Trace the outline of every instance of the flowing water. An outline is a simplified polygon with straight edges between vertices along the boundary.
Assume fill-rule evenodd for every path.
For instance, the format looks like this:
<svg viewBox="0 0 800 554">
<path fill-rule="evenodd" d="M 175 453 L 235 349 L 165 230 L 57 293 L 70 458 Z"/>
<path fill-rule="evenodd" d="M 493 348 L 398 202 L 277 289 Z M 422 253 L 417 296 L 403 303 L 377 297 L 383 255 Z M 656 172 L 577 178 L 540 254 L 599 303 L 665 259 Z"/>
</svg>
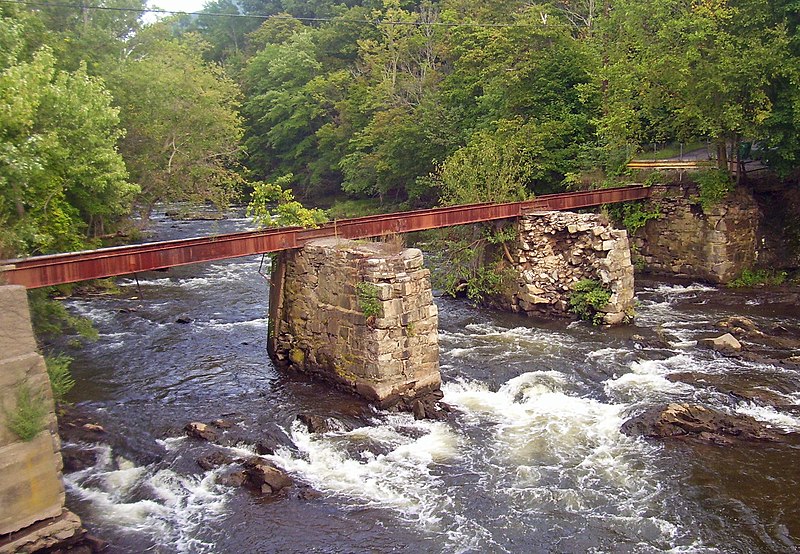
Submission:
<svg viewBox="0 0 800 554">
<path fill-rule="evenodd" d="M 800 449 L 789 445 L 719 447 L 646 441 L 625 436 L 618 429 L 628 417 L 665 401 L 694 401 L 755 417 L 781 429 L 800 430 L 800 375 L 789 368 L 725 358 L 695 347 L 696 338 L 713 334 L 715 321 L 729 314 L 748 315 L 760 323 L 798 330 L 798 307 L 696 284 L 638 283 L 638 327 L 608 330 L 568 321 L 542 322 L 472 307 L 461 301 L 438 297 L 444 399 L 456 409 L 450 422 L 415 421 L 410 415 L 378 412 L 355 399 L 298 376 L 280 374 L 265 353 L 268 288 L 259 257 L 180 268 L 121 280 L 122 295 L 72 300 L 69 308 L 92 319 L 101 339 L 72 354 L 77 385 L 69 399 L 109 431 L 109 444 L 93 445 L 99 454 L 96 466 L 66 476 L 69 505 L 93 532 L 111 541 L 111 552 L 528 552 L 795 552 L 800 542 Z M 222 417 L 235 423 L 237 434 L 257 440 L 266 437 L 282 446 L 269 459 L 320 494 L 265 500 L 215 482 L 222 469 L 203 472 L 194 460 L 216 447 L 185 438 L 180 428 L 189 421 L 207 421 Z M 785 401 L 782 409 L 739 399 L 714 388 L 669 381 L 669 374 L 688 372 L 703 378 L 729 377 Z M 171 221 L 163 216 L 155 221 L 159 239 L 243 229 L 247 221 L 233 218 L 219 223 Z M 294 419 L 302 411 L 336 419 L 338 430 L 312 435 Z M 630 340 L 631 334 L 657 330 L 670 347 L 645 348 Z M 254 454 L 245 442 L 226 447 L 233 456 Z"/>
</svg>

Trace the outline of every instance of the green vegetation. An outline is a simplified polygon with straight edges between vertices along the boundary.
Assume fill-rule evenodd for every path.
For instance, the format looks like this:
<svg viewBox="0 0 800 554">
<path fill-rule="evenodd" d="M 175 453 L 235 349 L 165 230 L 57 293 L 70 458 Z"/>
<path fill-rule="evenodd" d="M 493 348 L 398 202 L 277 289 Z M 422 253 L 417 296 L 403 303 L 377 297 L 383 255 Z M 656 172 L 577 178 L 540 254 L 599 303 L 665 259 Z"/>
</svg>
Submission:
<svg viewBox="0 0 800 554">
<path fill-rule="evenodd" d="M 649 220 L 654 220 L 660 218 L 662 214 L 657 206 L 647 201 L 637 201 L 605 206 L 609 215 L 616 221 L 622 224 L 631 236 L 639 230 L 644 227 Z"/>
<path fill-rule="evenodd" d="M 434 251 L 442 252 L 441 257 L 432 267 L 432 278 L 435 285 L 454 297 L 463 294 L 472 301 L 479 302 L 497 299 L 509 293 L 515 277 L 511 265 L 513 261 L 508 245 L 517 238 L 516 227 L 512 224 L 499 224 L 491 225 L 477 225 L 443 230 L 433 239 Z"/>
<path fill-rule="evenodd" d="M 729 282 L 727 286 L 733 288 L 748 288 L 760 286 L 778 286 L 783 284 L 786 280 L 788 276 L 788 272 L 782 271 L 763 269 L 754 270 L 748 269 L 744 269 L 739 277 Z"/>
<path fill-rule="evenodd" d="M 717 153 L 718 170 L 699 174 L 700 204 L 706 211 L 734 186 L 730 167 L 752 148 L 768 167 L 788 176 L 800 166 L 800 44 L 795 3 L 614 0 L 600 10 L 592 3 L 455 0 L 244 1 L 216 0 L 206 5 L 204 13 L 279 17 L 170 17 L 144 25 L 136 11 L 83 9 L 76 5 L 0 5 L 0 258 L 59 252 L 100 245 L 140 213 L 144 222 L 155 203 L 169 201 L 203 202 L 220 206 L 242 197 L 261 225 L 318 225 L 324 214 L 307 206 L 336 206 L 332 216 L 477 202 L 496 202 L 626 180 L 626 161 L 655 144 L 710 144 Z M 486 298 L 502 285 L 504 242 L 491 244 L 481 228 L 451 234 L 448 289 Z M 633 230 L 657 214 L 632 207 L 619 218 Z M 142 9 L 144 0 L 115 0 L 105 7 Z"/>
<path fill-rule="evenodd" d="M 31 289 L 28 294 L 32 322 L 34 330 L 39 337 L 60 335 L 66 333 L 74 333 L 87 340 L 92 341 L 98 339 L 98 333 L 89 319 L 70 314 L 62 304 L 50 297 L 57 293 L 57 289 L 53 288 Z"/>
<path fill-rule="evenodd" d="M 34 394 L 27 385 L 21 385 L 17 388 L 16 399 L 16 406 L 14 410 L 5 413 L 8 429 L 24 441 L 30 441 L 45 429 L 47 412 L 48 414 L 47 404 L 43 397 Z"/>
<path fill-rule="evenodd" d="M 247 215 L 253 217 L 256 223 L 262 226 L 291 226 L 314 227 L 327 221 L 327 216 L 323 210 L 305 208 L 302 204 L 295 200 L 292 190 L 283 187 L 291 183 L 293 176 L 289 174 L 279 178 L 273 183 L 257 182 L 253 184 L 254 188 L 251 201 L 247 209 Z"/>
<path fill-rule="evenodd" d="M 575 284 L 569 300 L 570 310 L 584 320 L 590 321 L 595 325 L 600 325 L 603 321 L 605 314 L 602 310 L 606 307 L 611 297 L 611 291 L 601 283 L 595 280 L 588 279 L 584 279 Z"/>
<path fill-rule="evenodd" d="M 704 212 L 706 212 L 724 199 L 733 189 L 733 183 L 729 175 L 726 171 L 718 170 L 709 170 L 707 171 L 698 172 L 694 179 L 699 188 L 699 202 Z"/>
<path fill-rule="evenodd" d="M 64 402 L 67 394 L 74 387 L 75 383 L 70 371 L 70 366 L 73 359 L 63 354 L 51 356 L 45 356 L 46 365 L 54 400 L 57 403 Z"/>
<path fill-rule="evenodd" d="M 379 316 L 381 312 L 381 304 L 378 297 L 379 292 L 378 288 L 375 284 L 361 281 L 356 285 L 356 289 L 359 307 L 366 318 L 373 319 Z"/>
</svg>

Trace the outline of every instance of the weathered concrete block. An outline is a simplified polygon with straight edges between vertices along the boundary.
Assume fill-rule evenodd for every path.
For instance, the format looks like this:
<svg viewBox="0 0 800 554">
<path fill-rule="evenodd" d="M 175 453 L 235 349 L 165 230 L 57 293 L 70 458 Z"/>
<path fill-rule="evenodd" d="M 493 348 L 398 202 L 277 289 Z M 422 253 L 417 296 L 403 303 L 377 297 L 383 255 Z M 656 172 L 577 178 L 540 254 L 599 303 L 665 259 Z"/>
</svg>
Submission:
<svg viewBox="0 0 800 554">
<path fill-rule="evenodd" d="M 2 307 L 2 323 L 0 323 L 0 358 L 11 358 L 36 351 L 36 344 L 32 329 L 26 291 L 24 287 L 13 285 L 0 286 L 0 307 Z"/>
<path fill-rule="evenodd" d="M 0 290 L 0 313 L 4 314 L 0 322 L 0 535 L 15 533 L 12 543 L 17 544 L 40 544 L 41 530 L 35 532 L 37 537 L 32 543 L 25 529 L 34 523 L 61 515 L 64 502 L 64 491 L 60 472 L 62 464 L 53 400 L 44 359 L 37 353 L 30 320 L 26 293 L 22 287 L 2 286 Z M 43 429 L 30 441 L 24 442 L 12 432 L 8 424 L 8 417 L 15 412 L 19 393 L 23 386 L 33 397 L 43 403 L 46 413 L 42 421 Z"/>
</svg>

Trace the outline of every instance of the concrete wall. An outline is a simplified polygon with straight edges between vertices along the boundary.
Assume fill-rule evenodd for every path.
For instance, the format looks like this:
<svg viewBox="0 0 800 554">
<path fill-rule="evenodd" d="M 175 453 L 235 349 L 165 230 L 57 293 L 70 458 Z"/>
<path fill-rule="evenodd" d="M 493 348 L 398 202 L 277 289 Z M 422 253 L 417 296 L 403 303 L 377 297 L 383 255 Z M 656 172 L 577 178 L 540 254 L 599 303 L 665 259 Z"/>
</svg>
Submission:
<svg viewBox="0 0 800 554">
<path fill-rule="evenodd" d="M 568 314 L 569 298 L 576 283 L 584 279 L 597 280 L 609 288 L 613 294 L 605 311 L 604 324 L 621 324 L 632 311 L 634 294 L 634 274 L 626 231 L 613 228 L 604 216 L 596 214 L 581 214 L 569 212 L 544 212 L 521 217 L 518 222 L 519 240 L 515 268 L 519 276 L 518 287 L 512 298 L 512 310 L 530 315 L 555 316 Z"/>
<path fill-rule="evenodd" d="M 662 214 L 661 218 L 648 221 L 645 227 L 637 233 L 633 240 L 634 247 L 643 260 L 645 270 L 653 273 L 698 278 L 717 283 L 724 283 L 736 277 L 745 269 L 756 265 L 758 244 L 757 235 L 761 213 L 753 197 L 741 188 L 705 213 L 699 205 L 697 188 L 693 185 L 654 186 L 650 202 L 657 204 Z"/>
<path fill-rule="evenodd" d="M 384 406 L 391 405 L 402 396 L 416 396 L 438 389 L 440 384 L 438 341 L 438 312 L 432 297 L 429 270 L 423 268 L 422 253 L 416 249 L 399 249 L 383 243 L 367 243 L 336 239 L 320 239 L 307 244 L 304 248 L 283 253 L 274 266 L 271 299 L 270 352 L 277 365 L 315 374 Z M 366 316 L 359 295 L 359 282 L 362 290 L 375 294 L 379 314 L 373 317 Z"/>
<path fill-rule="evenodd" d="M 32 330 L 25 289 L 18 286 L 0 286 L 0 535 L 15 532 L 39 521 L 61 516 L 65 498 L 61 475 L 62 462 L 53 400 L 44 360 L 36 351 L 36 344 Z M 46 428 L 30 441 L 21 441 L 7 426 L 8 415 L 14 412 L 17 402 L 17 393 L 20 387 L 27 387 L 34 396 L 40 397 L 47 407 Z"/>
</svg>

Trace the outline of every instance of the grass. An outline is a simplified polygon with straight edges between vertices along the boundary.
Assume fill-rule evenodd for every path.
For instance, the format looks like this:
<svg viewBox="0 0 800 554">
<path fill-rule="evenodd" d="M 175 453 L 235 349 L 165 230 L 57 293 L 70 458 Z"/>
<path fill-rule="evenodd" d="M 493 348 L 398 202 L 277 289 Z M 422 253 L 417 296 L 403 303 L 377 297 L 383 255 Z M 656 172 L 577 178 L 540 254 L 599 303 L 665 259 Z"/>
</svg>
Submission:
<svg viewBox="0 0 800 554">
<path fill-rule="evenodd" d="M 634 158 L 638 160 L 656 160 L 672 158 L 680 156 L 681 152 L 681 148 L 680 143 L 669 143 L 667 144 L 659 144 L 656 151 L 652 151 L 652 144 L 648 145 L 642 145 L 643 151 L 637 153 Z M 708 147 L 705 142 L 691 142 L 683 144 L 683 153 L 685 153 Z"/>
</svg>

